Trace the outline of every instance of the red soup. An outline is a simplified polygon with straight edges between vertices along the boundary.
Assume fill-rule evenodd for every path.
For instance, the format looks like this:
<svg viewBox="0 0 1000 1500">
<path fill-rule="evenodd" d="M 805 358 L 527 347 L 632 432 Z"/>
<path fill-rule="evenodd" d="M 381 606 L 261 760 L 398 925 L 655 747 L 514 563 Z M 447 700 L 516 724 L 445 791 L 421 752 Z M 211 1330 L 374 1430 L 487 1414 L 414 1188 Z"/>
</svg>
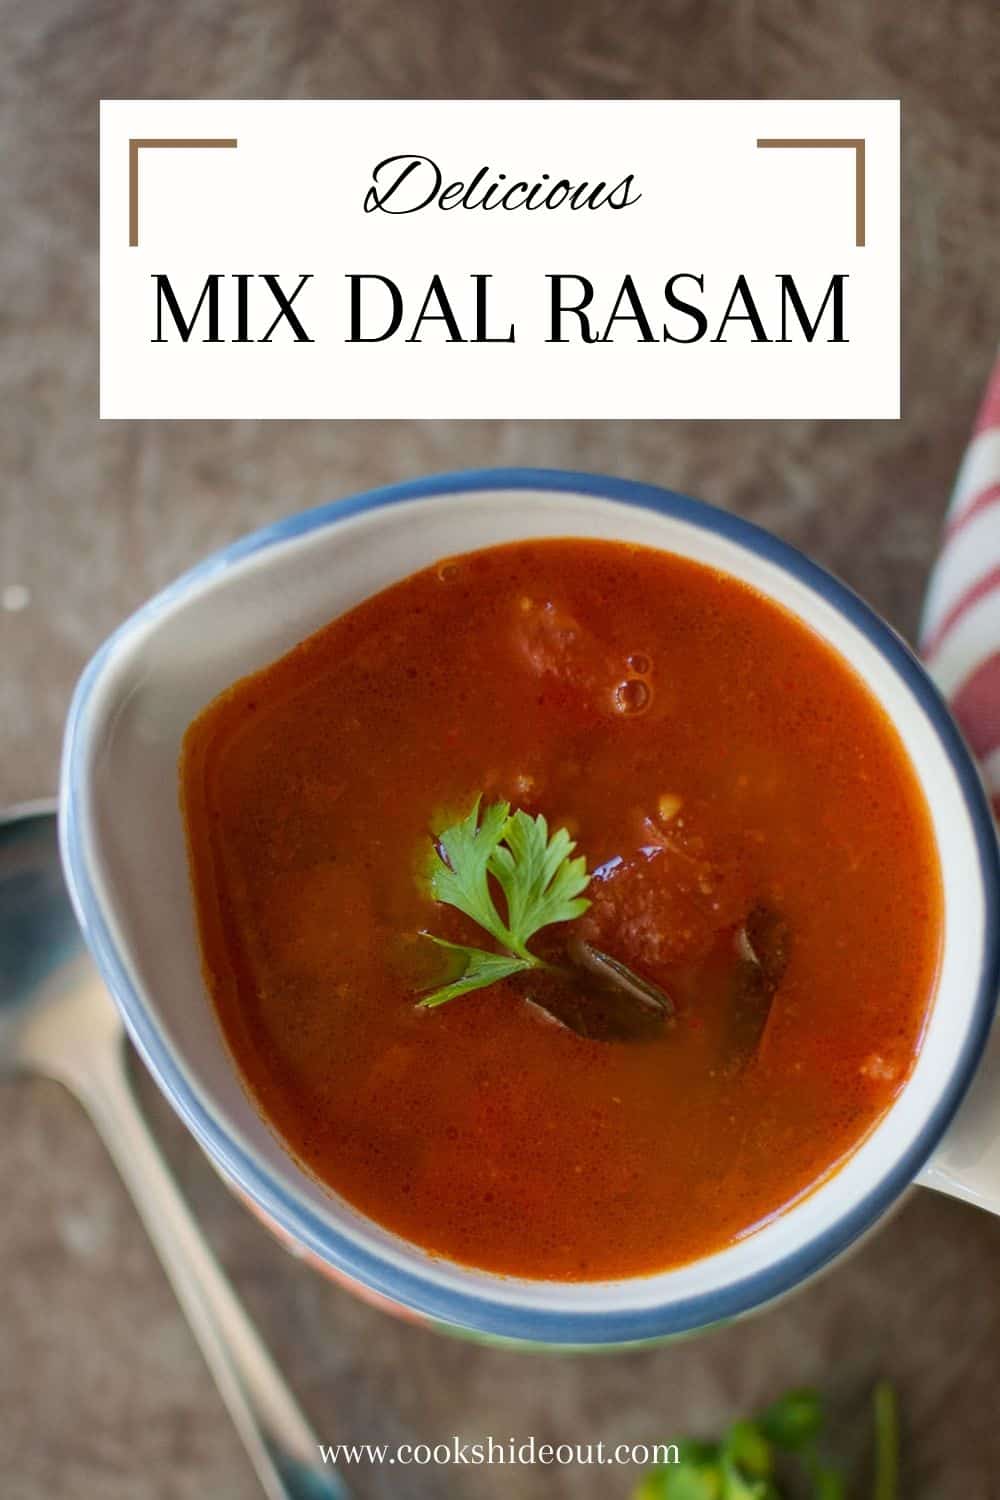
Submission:
<svg viewBox="0 0 1000 1500">
<path fill-rule="evenodd" d="M 236 1064 L 261 1113 L 299 1162 L 370 1217 L 432 1252 L 496 1272 L 566 1280 L 626 1277 L 672 1267 L 727 1246 L 812 1189 L 861 1143 L 908 1079 L 935 983 L 942 923 L 940 878 L 927 809 L 894 727 L 844 661 L 790 615 L 736 580 L 667 553 L 607 542 L 547 539 L 445 560 L 370 599 L 214 701 L 189 728 L 182 755 L 182 791 L 205 976 Z"/>
</svg>

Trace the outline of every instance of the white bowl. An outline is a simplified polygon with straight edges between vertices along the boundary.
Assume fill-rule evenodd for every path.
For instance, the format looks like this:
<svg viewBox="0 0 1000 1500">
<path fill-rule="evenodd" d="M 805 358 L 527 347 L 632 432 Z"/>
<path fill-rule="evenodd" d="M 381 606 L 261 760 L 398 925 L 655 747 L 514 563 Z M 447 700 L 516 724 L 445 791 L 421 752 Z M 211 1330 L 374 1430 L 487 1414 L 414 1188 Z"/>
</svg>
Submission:
<svg viewBox="0 0 1000 1500">
<path fill-rule="evenodd" d="M 562 1345 L 621 1343 L 684 1333 L 745 1312 L 796 1286 L 842 1252 L 892 1205 L 934 1152 L 976 1070 L 994 1012 L 998 964 L 998 859 L 992 820 L 975 768 L 934 686 L 903 642 L 844 586 L 779 540 L 731 515 L 652 487 L 556 471 L 495 471 L 420 481 L 322 507 L 250 536 L 193 569 L 132 616 L 97 653 L 78 684 L 67 728 L 62 781 L 62 838 L 67 877 L 84 933 L 138 1048 L 164 1092 L 222 1172 L 283 1236 L 331 1270 L 418 1316 L 492 1337 Z M 783 604 L 829 642 L 857 671 L 894 721 L 927 799 L 943 871 L 945 934 L 939 986 L 914 1072 L 885 1117 L 844 1166 L 803 1200 L 739 1242 L 694 1263 L 652 1277 L 570 1284 L 503 1277 L 437 1259 L 378 1225 L 312 1179 L 288 1156 L 244 1093 L 203 983 L 178 797 L 178 759 L 183 733 L 194 716 L 224 687 L 273 660 L 322 625 L 368 596 L 441 557 L 511 540 L 547 536 L 613 538 L 658 547 L 721 568 Z"/>
</svg>

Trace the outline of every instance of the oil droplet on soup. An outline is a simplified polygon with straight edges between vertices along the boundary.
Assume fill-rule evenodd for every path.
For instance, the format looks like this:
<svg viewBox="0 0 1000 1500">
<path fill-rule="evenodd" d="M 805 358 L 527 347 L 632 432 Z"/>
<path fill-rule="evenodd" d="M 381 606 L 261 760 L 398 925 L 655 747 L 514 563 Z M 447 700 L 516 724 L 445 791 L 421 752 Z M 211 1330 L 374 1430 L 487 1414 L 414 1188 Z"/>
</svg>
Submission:
<svg viewBox="0 0 1000 1500">
<path fill-rule="evenodd" d="M 941 928 L 940 875 L 927 810 L 895 729 L 847 665 L 793 617 L 737 581 L 670 554 L 607 542 L 545 539 L 447 559 L 371 598 L 209 705 L 188 730 L 181 759 L 182 794 L 206 983 L 237 1066 L 262 1115 L 307 1169 L 373 1219 L 438 1255 L 503 1273 L 566 1280 L 633 1276 L 681 1264 L 733 1243 L 824 1179 L 861 1143 L 907 1083 L 935 983 Z M 550 828 L 569 827 L 592 873 L 587 912 L 532 939 L 539 956 L 557 960 L 571 940 L 592 945 L 671 998 L 672 1023 L 639 1040 L 591 1041 L 544 1013 L 517 976 L 425 1011 L 416 1004 L 438 961 L 421 933 L 483 947 L 483 929 L 431 898 L 425 875 L 431 828 L 443 811 L 464 814 L 478 795 L 545 814 Z"/>
</svg>

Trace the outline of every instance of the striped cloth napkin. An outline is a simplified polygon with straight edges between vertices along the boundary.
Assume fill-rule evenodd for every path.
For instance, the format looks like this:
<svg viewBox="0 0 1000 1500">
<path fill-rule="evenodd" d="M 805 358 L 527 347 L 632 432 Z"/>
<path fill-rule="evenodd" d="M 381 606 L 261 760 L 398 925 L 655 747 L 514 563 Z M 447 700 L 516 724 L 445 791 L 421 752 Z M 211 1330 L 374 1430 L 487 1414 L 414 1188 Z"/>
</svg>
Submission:
<svg viewBox="0 0 1000 1500">
<path fill-rule="evenodd" d="M 920 647 L 930 672 L 948 702 L 980 767 L 995 813 L 1000 817 L 1000 357 L 997 358 L 971 441 L 960 468 L 948 510 L 941 553 L 931 577 L 920 633 Z"/>
</svg>

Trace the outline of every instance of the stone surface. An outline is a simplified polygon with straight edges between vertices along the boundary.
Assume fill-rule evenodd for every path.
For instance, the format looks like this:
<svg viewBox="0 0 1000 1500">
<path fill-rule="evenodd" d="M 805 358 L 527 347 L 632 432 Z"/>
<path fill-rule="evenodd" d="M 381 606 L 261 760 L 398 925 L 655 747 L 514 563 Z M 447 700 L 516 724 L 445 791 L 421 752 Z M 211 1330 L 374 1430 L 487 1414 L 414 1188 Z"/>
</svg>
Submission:
<svg viewBox="0 0 1000 1500">
<path fill-rule="evenodd" d="M 62 719 L 74 677 L 90 651 L 128 610 L 200 555 L 251 527 L 313 502 L 391 480 L 471 464 L 522 463 L 584 467 L 668 483 L 763 522 L 840 573 L 905 632 L 912 632 L 940 518 L 998 336 L 1000 145 L 998 27 L 992 0 L 848 0 L 837 6 L 790 0 L 635 0 L 479 7 L 453 0 L 205 7 L 194 0 L 6 0 L 0 66 L 0 127 L 4 141 L 0 401 L 0 797 L 6 803 L 53 791 Z M 97 98 L 196 96 L 901 96 L 903 100 L 904 419 L 899 423 L 100 424 L 97 419 Z M 179 1126 L 145 1090 L 158 1130 L 211 1241 L 261 1324 L 325 1440 L 437 1441 L 452 1435 L 646 1442 L 715 1425 L 790 1384 L 816 1380 L 828 1389 L 843 1442 L 863 1466 L 864 1392 L 879 1372 L 898 1380 L 906 1410 L 906 1500 L 986 1500 L 999 1495 L 1000 1225 L 967 1207 L 917 1192 L 877 1237 L 810 1289 L 766 1315 L 677 1348 L 582 1360 L 490 1352 L 392 1321 L 298 1267 L 226 1193 Z M 9 1500 L 69 1495 L 94 1500 L 251 1500 L 259 1491 L 132 1210 L 81 1112 L 56 1086 L 23 1080 L 0 1088 L 0 1268 L 6 1288 L 0 1370 L 0 1492 Z M 352 1483 L 360 1497 L 625 1497 L 628 1470 L 408 1470 L 357 1469 Z"/>
</svg>

